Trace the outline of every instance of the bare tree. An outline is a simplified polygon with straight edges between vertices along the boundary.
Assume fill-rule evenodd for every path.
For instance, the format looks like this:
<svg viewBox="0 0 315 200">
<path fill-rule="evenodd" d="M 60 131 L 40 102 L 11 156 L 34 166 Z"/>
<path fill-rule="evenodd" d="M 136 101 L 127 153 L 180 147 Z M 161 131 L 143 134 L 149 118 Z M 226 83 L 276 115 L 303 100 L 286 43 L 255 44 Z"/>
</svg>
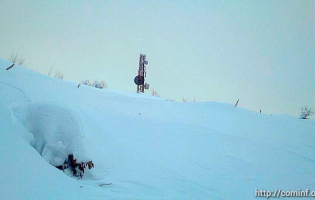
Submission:
<svg viewBox="0 0 315 200">
<path fill-rule="evenodd" d="M 187 99 L 183 98 L 182 99 L 183 102 L 187 102 Z"/>
<path fill-rule="evenodd" d="M 25 59 L 20 57 L 19 57 L 18 53 L 12 53 L 10 57 L 9 56 L 9 61 L 13 63 L 21 66 L 25 66 L 24 61 L 25 63 Z"/>
<path fill-rule="evenodd" d="M 56 71 L 54 78 L 63 79 L 64 79 L 64 74 L 59 71 L 57 73 Z"/>
<path fill-rule="evenodd" d="M 306 105 L 305 107 L 302 107 L 301 110 L 300 119 L 308 119 L 309 116 L 313 114 L 314 114 L 314 113 L 310 107 L 309 109 Z"/>
</svg>

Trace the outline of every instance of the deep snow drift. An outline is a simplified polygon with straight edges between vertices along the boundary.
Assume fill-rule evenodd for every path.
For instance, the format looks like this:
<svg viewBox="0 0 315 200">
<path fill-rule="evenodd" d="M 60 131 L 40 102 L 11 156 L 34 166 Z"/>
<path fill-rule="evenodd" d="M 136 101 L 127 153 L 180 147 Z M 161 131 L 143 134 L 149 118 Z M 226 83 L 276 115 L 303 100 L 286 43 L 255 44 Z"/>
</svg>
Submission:
<svg viewBox="0 0 315 200">
<path fill-rule="evenodd" d="M 315 189 L 314 165 L 315 161 L 315 123 L 311 120 L 301 120 L 296 117 L 281 115 L 267 115 L 249 111 L 238 107 L 233 112 L 233 105 L 213 102 L 191 103 L 173 102 L 142 94 L 102 90 L 82 85 L 78 88 L 76 83 L 56 79 L 42 75 L 20 66 L 15 66 L 9 70 L 4 70 L 12 64 L 0 59 L 0 156 L 1 160 L 0 183 L 1 199 L 99 199 L 106 198 L 155 199 L 254 199 L 255 189 L 273 190 L 278 189 L 286 190 Z M 68 153 L 72 153 L 80 160 L 92 159 L 96 167 L 85 175 L 83 179 L 78 180 L 65 174 L 51 165 L 61 163 Z"/>
<path fill-rule="evenodd" d="M 28 103 L 21 106 L 15 107 L 13 111 L 15 115 L 27 130 L 28 132 L 34 134 L 28 141 L 40 154 L 43 157 L 54 166 L 62 165 L 68 155 L 72 154 L 79 160 L 85 160 L 85 150 L 83 142 L 83 133 L 80 122 L 76 115 L 65 108 L 51 104 L 32 103 Z"/>
</svg>

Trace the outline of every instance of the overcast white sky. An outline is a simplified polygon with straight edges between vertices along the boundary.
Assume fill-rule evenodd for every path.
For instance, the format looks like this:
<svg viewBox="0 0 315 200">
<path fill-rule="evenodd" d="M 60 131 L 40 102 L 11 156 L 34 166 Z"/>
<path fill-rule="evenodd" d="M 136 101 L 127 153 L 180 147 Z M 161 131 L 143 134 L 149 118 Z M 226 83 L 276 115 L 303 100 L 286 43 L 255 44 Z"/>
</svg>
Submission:
<svg viewBox="0 0 315 200">
<path fill-rule="evenodd" d="M 198 101 L 217 101 L 233 103 L 240 99 L 239 106 L 269 114 L 285 113 L 297 116 L 301 106 L 307 105 L 315 109 L 315 1 L 272 1 L 157 1 L 80 1 L 72 0 L 64 1 L 32 0 L 28 1 L 0 0 L 0 57 L 7 59 L 12 52 L 16 52 L 26 58 L 28 68 L 47 74 L 52 66 L 53 72 L 60 71 L 65 74 L 65 79 L 78 82 L 84 79 L 92 79 L 105 80 L 111 89 L 136 92 L 133 80 L 137 73 L 140 52 L 146 54 L 149 62 L 146 81 L 164 98 L 177 100 L 194 98 Z"/>
</svg>

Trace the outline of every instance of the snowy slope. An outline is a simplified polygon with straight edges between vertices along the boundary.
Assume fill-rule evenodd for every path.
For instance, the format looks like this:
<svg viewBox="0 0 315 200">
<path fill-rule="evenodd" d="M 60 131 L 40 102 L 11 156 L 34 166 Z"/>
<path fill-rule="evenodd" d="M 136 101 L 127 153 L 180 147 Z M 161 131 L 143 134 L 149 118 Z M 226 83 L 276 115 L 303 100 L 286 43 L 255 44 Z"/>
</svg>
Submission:
<svg viewBox="0 0 315 200">
<path fill-rule="evenodd" d="M 0 175 L 0 187 L 1 199 L 106 199 L 110 198 L 145 199 L 254 199 L 255 189 L 284 190 L 315 189 L 314 165 L 315 161 L 315 122 L 310 120 L 301 120 L 295 117 L 280 115 L 265 115 L 239 108 L 232 110 L 233 105 L 213 102 L 191 103 L 173 102 L 142 94 L 103 90 L 82 85 L 79 89 L 76 83 L 55 79 L 32 71 L 24 67 L 16 66 L 9 70 L 4 70 L 12 64 L 0 59 L 0 157 L 2 161 Z M 73 152 L 75 156 L 82 160 L 93 160 L 95 167 L 81 180 L 74 179 L 48 163 L 60 163 L 67 152 Z M 98 186 L 103 183 L 113 183 L 110 185 Z"/>
</svg>

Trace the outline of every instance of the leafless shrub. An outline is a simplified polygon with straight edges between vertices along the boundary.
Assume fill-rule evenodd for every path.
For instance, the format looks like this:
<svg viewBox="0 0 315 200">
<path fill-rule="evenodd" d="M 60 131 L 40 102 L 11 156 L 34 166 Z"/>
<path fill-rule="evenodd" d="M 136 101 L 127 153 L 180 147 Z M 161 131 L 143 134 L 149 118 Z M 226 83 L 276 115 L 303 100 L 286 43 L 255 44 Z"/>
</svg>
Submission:
<svg viewBox="0 0 315 200">
<path fill-rule="evenodd" d="M 64 74 L 59 71 L 57 73 L 56 71 L 54 78 L 63 79 L 64 79 Z"/>
<path fill-rule="evenodd" d="M 302 107 L 301 110 L 300 119 L 308 119 L 309 116 L 313 114 L 314 114 L 314 113 L 310 107 L 309 109 L 306 105 L 305 107 Z"/>
<path fill-rule="evenodd" d="M 83 81 L 82 79 L 81 84 L 91 86 L 93 85 L 92 82 L 88 81 L 90 80 L 85 80 Z"/>
<path fill-rule="evenodd" d="M 25 67 L 25 63 L 24 65 L 25 59 L 20 57 L 19 57 L 18 53 L 12 53 L 10 57 L 9 56 L 9 61 L 13 63 L 18 65 L 23 66 Z"/>
<path fill-rule="evenodd" d="M 185 102 L 196 102 L 196 99 L 195 98 L 191 100 L 185 99 L 187 98 L 182 98 L 182 101 Z"/>
<path fill-rule="evenodd" d="M 108 88 L 108 86 L 106 82 L 104 81 L 100 81 L 94 80 L 96 81 L 92 82 L 89 80 L 84 80 L 86 81 L 81 81 L 81 84 L 95 87 L 96 88 L 101 89 Z"/>
<path fill-rule="evenodd" d="M 160 97 L 160 96 L 157 92 L 156 90 L 152 89 L 152 93 L 151 91 L 152 96 L 155 96 Z"/>
<path fill-rule="evenodd" d="M 107 89 L 108 87 L 107 83 L 105 81 L 101 81 L 99 84 L 101 85 L 102 89 L 105 88 Z M 94 82 L 97 83 L 97 81 Z"/>
<path fill-rule="evenodd" d="M 48 76 L 51 76 L 52 68 L 53 67 L 51 67 L 48 73 Z"/>
</svg>

